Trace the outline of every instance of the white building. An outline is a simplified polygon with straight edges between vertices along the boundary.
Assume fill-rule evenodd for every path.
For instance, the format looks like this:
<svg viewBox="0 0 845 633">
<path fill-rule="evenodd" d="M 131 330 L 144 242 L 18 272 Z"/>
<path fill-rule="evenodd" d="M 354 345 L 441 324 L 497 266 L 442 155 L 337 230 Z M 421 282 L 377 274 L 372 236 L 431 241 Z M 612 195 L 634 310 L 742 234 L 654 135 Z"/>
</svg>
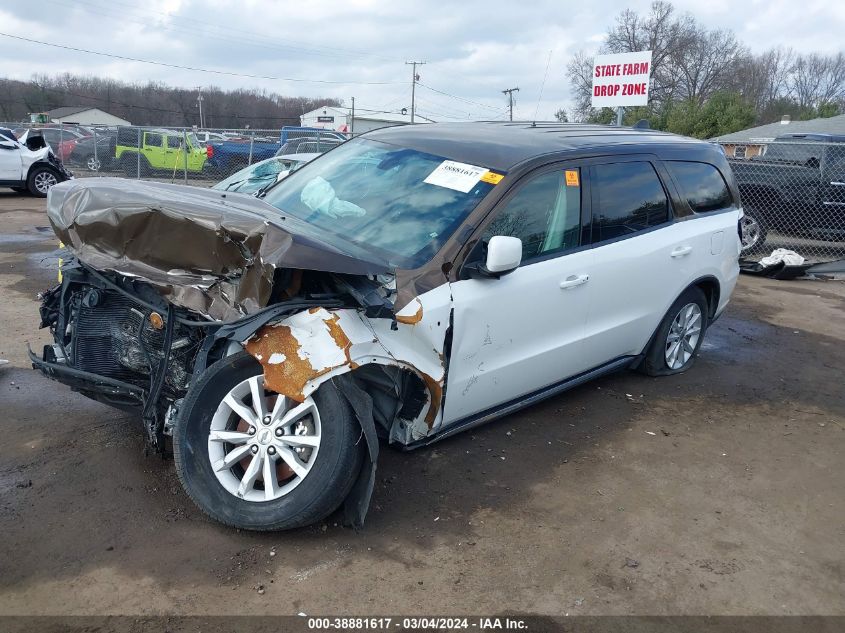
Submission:
<svg viewBox="0 0 845 633">
<path fill-rule="evenodd" d="M 94 125 L 111 126 L 130 125 L 132 124 L 128 121 L 97 108 L 86 106 L 79 106 L 75 107 L 60 107 L 44 113 L 51 123 L 64 123 L 82 125 Z M 30 116 L 35 117 L 40 116 L 35 114 Z"/>
<path fill-rule="evenodd" d="M 356 134 L 383 127 L 410 124 L 410 112 L 400 113 L 375 113 L 363 111 L 356 109 L 353 122 L 351 108 L 331 106 L 326 105 L 300 116 L 301 125 L 305 127 L 314 127 Z M 432 121 L 415 114 L 415 123 L 427 123 Z"/>
</svg>

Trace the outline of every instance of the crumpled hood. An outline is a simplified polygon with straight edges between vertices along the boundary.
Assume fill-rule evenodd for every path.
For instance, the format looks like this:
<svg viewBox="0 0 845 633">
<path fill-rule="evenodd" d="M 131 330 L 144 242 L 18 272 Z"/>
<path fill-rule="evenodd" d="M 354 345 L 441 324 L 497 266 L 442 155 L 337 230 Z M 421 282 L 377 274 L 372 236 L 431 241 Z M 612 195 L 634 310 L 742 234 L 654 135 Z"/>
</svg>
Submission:
<svg viewBox="0 0 845 633">
<path fill-rule="evenodd" d="M 373 275 L 391 271 L 387 263 L 366 255 L 344 253 L 318 239 L 309 225 L 290 217 L 284 218 L 278 210 L 256 198 L 196 187 L 116 178 L 91 178 L 60 183 L 51 188 L 48 197 L 48 217 L 57 236 L 78 259 L 94 268 L 140 278 L 152 284 L 168 301 L 216 320 L 232 320 L 254 312 L 266 306 L 271 294 L 274 273 L 277 267 L 352 274 Z"/>
</svg>

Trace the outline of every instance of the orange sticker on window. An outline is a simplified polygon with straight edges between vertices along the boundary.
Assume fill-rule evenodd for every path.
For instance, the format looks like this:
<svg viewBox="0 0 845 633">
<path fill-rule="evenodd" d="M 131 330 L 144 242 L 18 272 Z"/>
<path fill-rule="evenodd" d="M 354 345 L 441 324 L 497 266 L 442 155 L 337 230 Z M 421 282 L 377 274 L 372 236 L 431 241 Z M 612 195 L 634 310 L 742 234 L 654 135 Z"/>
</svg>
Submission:
<svg viewBox="0 0 845 633">
<path fill-rule="evenodd" d="M 579 170 L 565 170 L 566 186 L 570 186 L 579 187 Z"/>
<path fill-rule="evenodd" d="M 480 181 L 495 185 L 499 183 L 505 176 L 491 171 L 487 171 L 484 175 L 481 176 Z"/>
</svg>

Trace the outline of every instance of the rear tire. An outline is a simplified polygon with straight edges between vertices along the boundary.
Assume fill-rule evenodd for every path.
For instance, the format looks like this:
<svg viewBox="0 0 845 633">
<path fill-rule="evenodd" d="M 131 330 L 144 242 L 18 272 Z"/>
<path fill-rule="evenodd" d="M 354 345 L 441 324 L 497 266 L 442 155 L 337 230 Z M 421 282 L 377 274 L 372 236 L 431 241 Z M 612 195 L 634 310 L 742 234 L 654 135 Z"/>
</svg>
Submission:
<svg viewBox="0 0 845 633">
<path fill-rule="evenodd" d="M 140 177 L 148 177 L 152 174 L 152 170 L 148 161 L 143 155 L 139 158 L 137 154 L 133 153 L 123 153 L 121 160 L 124 173 L 127 178 L 137 178 L 140 169 Z"/>
<path fill-rule="evenodd" d="M 741 221 L 741 257 L 747 257 L 764 252 L 767 233 L 767 228 L 765 224 L 762 220 L 759 213 L 752 209 L 748 209 L 744 211 L 744 216 Z"/>
<path fill-rule="evenodd" d="M 306 526 L 324 518 L 336 510 L 350 492 L 363 463 L 365 443 L 360 441 L 361 429 L 349 405 L 331 382 L 325 383 L 303 404 L 312 407 L 307 415 L 298 418 L 295 409 L 303 406 L 288 399 L 277 421 L 264 423 L 269 416 L 254 418 L 253 425 L 223 401 L 234 399 L 247 407 L 246 414 L 254 413 L 252 393 L 265 394 L 265 412 L 274 409 L 274 393 L 263 391 L 263 368 L 251 355 L 241 352 L 217 362 L 207 370 L 186 396 L 174 429 L 173 442 L 176 471 L 187 493 L 200 509 L 212 518 L 228 526 L 251 530 L 280 530 Z M 305 460 L 294 464 L 303 474 L 286 479 L 286 469 L 291 469 L 291 449 Z M 290 441 L 294 447 L 308 435 L 317 448 L 289 449 L 281 442 Z M 294 423 L 279 432 L 276 424 L 282 425 L 289 414 L 299 421 Z M 261 475 L 249 476 L 255 459 Z M 219 440 L 221 433 L 231 435 L 232 443 Z M 265 473 L 272 481 L 268 488 L 264 482 Z"/>
<path fill-rule="evenodd" d="M 687 289 L 673 304 L 664 317 L 648 348 L 640 370 L 651 376 L 665 376 L 685 372 L 693 365 L 709 323 L 709 305 L 704 293 L 698 286 Z"/>
</svg>

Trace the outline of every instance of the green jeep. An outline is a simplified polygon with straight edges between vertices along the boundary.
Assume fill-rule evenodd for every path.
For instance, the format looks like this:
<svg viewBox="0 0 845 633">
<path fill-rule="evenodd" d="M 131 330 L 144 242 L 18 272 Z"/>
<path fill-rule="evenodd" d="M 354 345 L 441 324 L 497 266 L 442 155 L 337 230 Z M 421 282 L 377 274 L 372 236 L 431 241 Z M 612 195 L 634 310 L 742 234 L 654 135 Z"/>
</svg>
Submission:
<svg viewBox="0 0 845 633">
<path fill-rule="evenodd" d="M 178 131 L 163 129 L 144 129 L 119 127 L 115 144 L 115 161 L 128 177 L 134 177 L 140 172 L 140 176 L 150 176 L 154 171 L 183 172 L 186 168 L 189 173 L 201 173 L 207 158 L 206 151 L 192 132 L 185 133 Z"/>
</svg>

